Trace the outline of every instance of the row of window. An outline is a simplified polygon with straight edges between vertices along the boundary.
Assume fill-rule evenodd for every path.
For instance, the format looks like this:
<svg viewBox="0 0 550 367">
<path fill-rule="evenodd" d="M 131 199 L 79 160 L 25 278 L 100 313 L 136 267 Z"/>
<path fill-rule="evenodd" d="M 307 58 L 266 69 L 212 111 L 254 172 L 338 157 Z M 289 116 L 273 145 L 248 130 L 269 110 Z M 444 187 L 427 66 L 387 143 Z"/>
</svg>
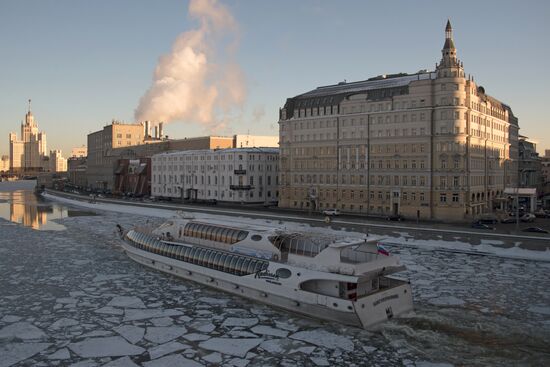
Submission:
<svg viewBox="0 0 550 367">
<path fill-rule="evenodd" d="M 190 161 L 205 161 L 203 160 L 209 161 L 213 160 L 218 161 L 226 161 L 226 154 L 219 155 L 216 151 L 212 152 L 209 151 L 204 154 L 200 155 L 193 152 L 182 152 L 182 154 L 175 154 L 171 153 L 165 154 L 161 153 L 161 155 L 156 156 L 152 157 L 155 162 L 163 162 Z M 273 161 L 278 160 L 278 156 L 275 154 L 265 155 L 267 154 L 259 154 L 256 156 L 253 154 L 244 155 L 242 154 L 227 154 L 227 161 L 238 160 L 242 161 L 244 157 L 244 160 L 254 161 L 257 156 L 257 160 L 261 161 L 263 156 L 268 161 Z"/>
<path fill-rule="evenodd" d="M 244 240 L 247 236 L 249 232 L 228 227 L 224 227 L 201 223 L 194 222 L 190 222 L 185 225 L 183 233 L 184 236 L 190 237 L 223 243 L 230 245 Z"/>
<path fill-rule="evenodd" d="M 251 257 L 233 254 L 223 251 L 200 247 L 183 246 L 167 244 L 158 240 L 152 236 L 134 231 L 130 231 L 127 236 L 133 246 L 140 249 L 163 256 L 224 272 L 239 276 L 253 274 L 266 269 L 269 265 L 268 261 L 257 259 Z"/>
</svg>

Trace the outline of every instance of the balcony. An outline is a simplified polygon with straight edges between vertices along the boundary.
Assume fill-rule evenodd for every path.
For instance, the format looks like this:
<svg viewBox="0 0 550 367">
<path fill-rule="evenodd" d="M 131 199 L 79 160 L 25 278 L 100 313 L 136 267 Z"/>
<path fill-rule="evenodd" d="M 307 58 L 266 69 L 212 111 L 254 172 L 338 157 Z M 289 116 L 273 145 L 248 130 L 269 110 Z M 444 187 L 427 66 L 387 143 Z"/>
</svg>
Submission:
<svg viewBox="0 0 550 367">
<path fill-rule="evenodd" d="M 230 189 L 233 190 L 250 190 L 254 187 L 251 185 L 230 185 Z"/>
<path fill-rule="evenodd" d="M 235 169 L 234 172 L 235 175 L 244 175 L 246 174 L 246 170 L 242 169 Z"/>
</svg>

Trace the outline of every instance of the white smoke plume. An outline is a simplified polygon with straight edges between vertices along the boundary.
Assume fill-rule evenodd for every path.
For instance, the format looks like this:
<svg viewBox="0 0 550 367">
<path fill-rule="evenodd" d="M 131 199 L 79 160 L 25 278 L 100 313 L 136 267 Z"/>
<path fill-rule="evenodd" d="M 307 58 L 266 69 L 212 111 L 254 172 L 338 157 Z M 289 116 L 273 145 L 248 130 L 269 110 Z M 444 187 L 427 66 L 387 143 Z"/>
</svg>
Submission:
<svg viewBox="0 0 550 367">
<path fill-rule="evenodd" d="M 216 0 L 191 0 L 189 4 L 189 15 L 199 21 L 199 28 L 181 34 L 176 39 L 169 54 L 161 56 L 155 70 L 152 85 L 141 99 L 135 111 L 135 121 L 149 120 L 154 123 L 162 121 L 169 122 L 177 121 L 201 123 L 211 132 L 225 127 L 232 120 L 231 113 L 242 106 L 246 96 L 246 87 L 244 73 L 235 61 L 234 54 L 238 44 L 239 32 L 237 23 L 227 8 Z"/>
</svg>

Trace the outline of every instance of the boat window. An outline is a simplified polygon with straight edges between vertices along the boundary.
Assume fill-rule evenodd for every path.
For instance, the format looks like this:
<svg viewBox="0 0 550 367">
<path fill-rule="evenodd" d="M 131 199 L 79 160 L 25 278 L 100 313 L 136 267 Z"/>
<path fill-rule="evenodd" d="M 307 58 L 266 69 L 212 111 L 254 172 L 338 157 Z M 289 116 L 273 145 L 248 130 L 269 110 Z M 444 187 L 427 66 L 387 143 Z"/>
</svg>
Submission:
<svg viewBox="0 0 550 367">
<path fill-rule="evenodd" d="M 203 253 L 204 249 L 202 248 L 197 248 L 193 255 L 193 259 L 192 260 L 193 264 L 198 264 L 200 258 Z"/>
<path fill-rule="evenodd" d="M 227 255 L 225 253 L 221 253 L 220 256 L 220 257 L 217 261 L 216 270 L 224 271 L 223 270 L 223 265 L 225 261 L 225 259 Z"/>
<path fill-rule="evenodd" d="M 239 256 L 233 256 L 233 258 L 229 266 L 229 272 L 233 274 L 235 274 L 237 269 L 236 265 L 239 259 Z"/>
<path fill-rule="evenodd" d="M 251 259 L 251 260 L 249 264 L 246 272 L 250 274 L 256 272 L 254 271 L 257 261 L 258 260 Z"/>
<path fill-rule="evenodd" d="M 203 248 L 198 248 L 196 252 L 195 251 L 194 259 L 193 263 L 199 265 L 200 263 L 200 262 L 204 256 L 204 253 L 207 251 Z"/>
<path fill-rule="evenodd" d="M 180 260 L 182 259 L 182 255 L 184 251 L 185 246 L 179 246 L 179 247 L 176 252 L 176 257 L 179 261 Z"/>
<path fill-rule="evenodd" d="M 218 265 L 221 255 L 221 253 L 217 251 L 216 252 L 212 259 L 211 266 L 212 268 L 217 270 Z"/>
<path fill-rule="evenodd" d="M 233 255 L 227 255 L 224 261 L 223 270 L 221 271 L 228 272 L 229 272 L 229 266 L 231 262 L 232 258 L 233 260 Z"/>
<path fill-rule="evenodd" d="M 222 229 L 223 228 L 218 227 L 214 227 L 214 229 L 212 233 L 212 237 L 211 240 L 214 241 L 218 242 L 219 241 L 220 233 Z"/>
<path fill-rule="evenodd" d="M 205 237 L 203 237 L 207 240 L 209 240 L 211 239 L 211 235 L 212 233 L 213 227 L 206 225 L 205 224 L 204 229 Z"/>
<path fill-rule="evenodd" d="M 239 231 L 238 237 L 238 241 L 241 241 L 245 239 L 248 234 L 248 232 L 244 231 Z"/>
<path fill-rule="evenodd" d="M 191 251 L 192 253 L 193 248 L 191 247 L 186 247 L 183 251 L 182 256 L 182 260 L 186 262 L 189 262 L 189 258 Z"/>
<path fill-rule="evenodd" d="M 289 278 L 292 274 L 292 273 L 289 269 L 285 268 L 280 268 L 276 270 L 276 274 L 279 278 L 283 278 L 284 279 Z"/>
<path fill-rule="evenodd" d="M 212 227 L 211 225 L 210 230 L 210 235 L 209 239 L 212 241 L 216 241 L 216 237 L 218 232 L 220 228 L 218 227 Z"/>
<path fill-rule="evenodd" d="M 175 259 L 176 255 L 177 246 L 171 245 L 170 246 L 170 257 Z"/>
<path fill-rule="evenodd" d="M 194 223 L 192 223 L 190 229 L 190 233 L 189 235 L 193 237 L 198 237 L 198 224 Z"/>
<path fill-rule="evenodd" d="M 213 268 L 213 267 L 215 263 L 215 259 L 218 253 L 217 251 L 212 250 L 209 255 L 208 259 L 207 260 L 207 266 L 211 268 Z"/>
<path fill-rule="evenodd" d="M 246 258 L 244 257 L 239 257 L 238 261 L 236 262 L 235 269 L 235 273 L 240 276 L 243 271 L 242 266 Z"/>
<path fill-rule="evenodd" d="M 228 243 L 228 234 L 230 230 L 231 229 L 225 228 L 223 228 L 220 238 L 220 242 L 227 243 Z"/>
<path fill-rule="evenodd" d="M 205 263 L 208 257 L 211 250 L 207 249 L 203 249 L 203 250 L 199 259 L 199 265 L 203 266 Z"/>
<path fill-rule="evenodd" d="M 262 236 L 260 235 L 255 234 L 251 236 L 251 240 L 256 241 L 260 241 L 262 238 Z"/>
<path fill-rule="evenodd" d="M 250 258 L 246 257 L 243 257 L 243 261 L 240 266 L 240 270 L 242 274 L 248 274 L 247 270 L 250 262 Z"/>
<path fill-rule="evenodd" d="M 205 225 L 203 228 L 204 235 L 204 239 L 209 240 L 211 239 L 212 226 Z"/>
</svg>

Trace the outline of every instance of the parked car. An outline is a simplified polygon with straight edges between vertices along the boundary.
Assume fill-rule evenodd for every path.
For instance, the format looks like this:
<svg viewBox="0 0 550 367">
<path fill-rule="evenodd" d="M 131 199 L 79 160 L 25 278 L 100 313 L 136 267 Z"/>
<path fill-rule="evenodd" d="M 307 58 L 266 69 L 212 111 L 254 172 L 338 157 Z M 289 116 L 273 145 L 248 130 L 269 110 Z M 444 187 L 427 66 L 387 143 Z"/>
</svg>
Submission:
<svg viewBox="0 0 550 367">
<path fill-rule="evenodd" d="M 477 222 L 472 223 L 471 227 L 477 229 L 492 230 L 496 229 L 494 227 L 478 222 L 480 221 L 475 221 Z"/>
<path fill-rule="evenodd" d="M 523 232 L 527 232 L 544 233 L 549 233 L 549 231 L 543 229 L 538 227 L 530 227 L 528 228 L 522 229 Z"/>
<path fill-rule="evenodd" d="M 477 217 L 477 222 L 485 224 L 494 224 L 498 223 L 498 218 L 493 214 L 482 214 L 478 219 Z"/>
<path fill-rule="evenodd" d="M 505 224 L 516 223 L 516 218 L 514 217 L 507 217 L 509 218 L 505 218 L 500 221 L 500 222 Z"/>
<path fill-rule="evenodd" d="M 530 213 L 526 213 L 520 217 L 520 220 L 523 222 L 532 222 L 534 221 L 536 217 L 535 215 Z"/>
<path fill-rule="evenodd" d="M 327 216 L 338 216 L 340 215 L 340 211 L 338 209 L 332 208 L 334 209 L 328 209 L 323 211 L 323 214 Z"/>
<path fill-rule="evenodd" d="M 404 219 L 404 217 L 398 214 L 394 214 L 387 216 L 386 219 L 392 221 L 403 221 Z"/>
</svg>

